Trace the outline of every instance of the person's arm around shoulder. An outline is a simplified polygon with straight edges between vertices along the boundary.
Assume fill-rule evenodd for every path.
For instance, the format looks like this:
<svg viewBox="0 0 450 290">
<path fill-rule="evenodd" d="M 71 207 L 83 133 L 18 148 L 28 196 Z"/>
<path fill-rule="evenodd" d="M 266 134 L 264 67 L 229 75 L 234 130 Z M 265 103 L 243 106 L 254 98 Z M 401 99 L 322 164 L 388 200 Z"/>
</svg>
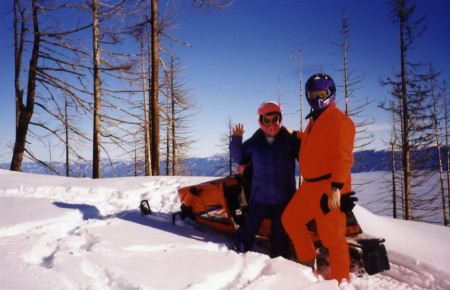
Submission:
<svg viewBox="0 0 450 290">
<path fill-rule="evenodd" d="M 295 157 L 298 161 L 299 157 L 299 153 L 301 145 L 302 131 L 298 130 L 300 131 L 294 131 L 294 135 L 295 153 Z"/>
<path fill-rule="evenodd" d="M 291 143 L 292 149 L 292 153 L 294 158 L 298 160 L 299 156 L 299 152 L 301 143 L 301 138 L 302 132 L 300 131 L 294 130 L 288 129 L 290 128 L 285 127 L 289 135 L 289 142 Z"/>
</svg>

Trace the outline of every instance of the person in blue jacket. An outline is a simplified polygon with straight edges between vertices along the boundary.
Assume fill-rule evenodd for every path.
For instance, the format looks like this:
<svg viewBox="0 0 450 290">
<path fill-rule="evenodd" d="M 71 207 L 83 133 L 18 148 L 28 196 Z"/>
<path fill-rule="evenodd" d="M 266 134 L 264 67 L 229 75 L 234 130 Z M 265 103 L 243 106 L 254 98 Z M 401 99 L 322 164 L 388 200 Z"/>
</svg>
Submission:
<svg viewBox="0 0 450 290">
<path fill-rule="evenodd" d="M 238 229 L 234 241 L 235 251 L 245 253 L 252 248 L 256 234 L 265 218 L 271 219 L 271 257 L 283 256 L 288 259 L 289 253 L 289 239 L 281 223 L 281 217 L 285 208 L 296 191 L 295 169 L 300 147 L 300 140 L 296 137 L 296 133 L 288 129 L 282 125 L 282 109 L 278 103 L 270 101 L 263 104 L 257 109 L 259 128 L 247 141 L 243 142 L 244 129 L 242 124 L 238 124 L 233 128 L 231 140 L 229 147 L 232 159 L 239 165 L 251 163 L 253 168 L 248 214 L 243 223 Z"/>
</svg>

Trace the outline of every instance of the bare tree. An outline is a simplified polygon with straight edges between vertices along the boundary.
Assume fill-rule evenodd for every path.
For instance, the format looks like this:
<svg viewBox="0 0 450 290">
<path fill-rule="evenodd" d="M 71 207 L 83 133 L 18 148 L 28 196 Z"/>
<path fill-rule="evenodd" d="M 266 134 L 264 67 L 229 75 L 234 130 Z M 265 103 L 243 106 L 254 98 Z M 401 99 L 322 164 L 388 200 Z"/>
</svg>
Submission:
<svg viewBox="0 0 450 290">
<path fill-rule="evenodd" d="M 56 6 L 54 1 L 40 0 L 38 6 L 36 1 L 15 0 L 14 9 L 15 55 L 16 67 L 15 71 L 16 97 L 16 139 L 11 169 L 20 171 L 23 158 L 25 152 L 34 160 L 52 166 L 48 162 L 44 162 L 27 147 L 27 133 L 38 140 L 49 139 L 44 145 L 55 144 L 49 138 L 56 138 L 58 144 L 65 144 L 66 160 L 66 168 L 68 172 L 70 155 L 77 156 L 74 147 L 69 144 L 70 132 L 80 134 L 79 137 L 92 143 L 93 178 L 101 177 L 101 163 L 100 152 L 104 152 L 113 166 L 109 149 L 122 151 L 127 154 L 131 154 L 131 148 L 136 146 L 135 138 L 136 126 L 140 126 L 143 117 L 148 120 L 152 120 L 145 129 L 147 143 L 152 142 L 153 153 L 147 154 L 147 161 L 151 154 L 157 157 L 151 159 L 154 168 L 147 167 L 154 175 L 159 174 L 159 126 L 161 113 L 160 100 L 154 98 L 164 89 L 159 86 L 159 65 L 163 64 L 159 52 L 164 50 L 160 47 L 159 38 L 153 42 L 152 37 L 163 35 L 172 41 L 176 41 L 164 32 L 164 18 L 158 23 L 157 1 L 130 1 L 118 0 L 107 3 L 93 0 L 79 4 L 61 4 Z M 150 44 L 148 48 L 141 47 L 141 53 L 123 53 L 122 41 L 124 28 L 128 28 L 130 23 L 128 16 L 135 12 L 133 7 L 140 10 L 153 6 L 151 17 L 147 17 L 142 21 L 146 26 L 145 33 L 150 33 L 150 37 L 141 39 L 142 44 Z M 184 129 L 181 120 L 175 125 L 174 119 L 180 120 L 188 117 L 187 108 L 193 108 L 177 99 L 174 104 L 177 108 L 164 116 L 171 121 L 171 131 L 174 139 L 183 140 L 180 136 Z M 73 112 L 93 120 L 92 139 L 88 138 L 70 123 L 70 111 L 69 106 L 73 106 Z M 74 9 L 72 15 L 81 15 L 81 20 L 59 21 L 60 17 L 40 17 L 44 12 L 49 14 L 64 8 Z M 139 108 L 134 99 L 140 93 L 144 93 L 144 106 L 150 110 L 142 117 L 138 115 Z M 217 7 L 229 1 L 193 1 L 192 5 L 199 7 Z M 178 160 L 182 157 L 180 150 L 183 141 L 172 141 L 172 160 Z M 35 107 L 43 111 L 42 118 L 32 118 Z M 92 41 L 86 41 L 86 32 L 88 28 L 92 29 Z M 21 76 L 22 71 L 27 72 L 26 87 L 22 87 L 23 83 Z M 35 132 L 29 130 L 29 124 L 41 128 Z M 145 66 L 133 65 L 139 57 Z M 144 61 L 142 57 L 145 53 L 151 57 Z M 85 23 L 87 14 L 93 20 Z M 74 29 L 65 29 L 74 23 Z M 91 47 L 85 47 L 85 43 L 92 43 Z M 150 146 L 146 146 L 146 152 L 150 153 Z M 145 65 L 151 68 L 148 74 Z M 156 62 L 151 60 L 152 56 L 157 58 Z M 65 129 L 57 127 L 63 123 Z M 172 167 L 179 167 L 176 161 Z M 30 61 L 22 61 L 29 56 Z M 142 90 L 142 85 L 150 88 Z M 40 84 L 38 92 L 36 84 Z M 40 66 L 40 59 L 44 60 Z"/>
<path fill-rule="evenodd" d="M 304 113 L 303 112 L 303 100 L 304 102 L 303 93 L 302 73 L 302 50 L 299 48 L 292 53 L 291 58 L 295 59 L 298 63 L 299 84 L 299 94 L 300 106 L 299 110 L 300 114 L 300 130 L 303 130 Z"/>
<path fill-rule="evenodd" d="M 143 167 L 144 165 L 144 174 L 148 176 L 152 175 L 152 159 L 153 155 L 152 150 L 152 131 L 154 131 L 152 127 L 152 120 L 151 116 L 154 109 L 152 109 L 153 104 L 151 100 L 152 88 L 154 84 L 152 78 L 153 64 L 152 41 L 152 20 L 151 22 L 152 5 L 152 1 L 145 1 L 143 4 L 144 9 L 142 9 L 137 22 L 132 25 L 129 29 L 130 32 L 140 44 L 140 54 L 141 72 L 139 77 L 141 84 L 142 101 L 139 107 L 143 108 L 142 113 L 141 124 L 142 124 L 135 136 L 135 138 L 139 138 L 140 135 L 144 135 L 143 142 L 144 143 L 138 146 L 143 148 L 144 156 Z M 163 32 L 160 29 L 159 33 Z"/>
<path fill-rule="evenodd" d="M 216 167 L 221 171 L 229 172 L 228 173 L 228 175 L 232 175 L 234 171 L 233 168 L 233 161 L 231 157 L 231 153 L 229 149 L 230 141 L 231 143 L 232 130 L 235 125 L 232 120 L 230 116 L 226 122 L 226 133 L 223 133 L 223 134 L 220 139 L 221 143 L 220 147 L 223 148 L 223 152 L 224 152 L 223 156 L 225 156 L 224 162 L 220 164 Z"/>
<path fill-rule="evenodd" d="M 158 0 L 151 0 L 151 16 L 150 20 L 151 24 L 151 75 L 150 102 L 151 133 L 151 163 L 152 175 L 160 175 L 160 142 L 159 99 L 158 95 L 159 91 L 159 70 L 160 60 L 159 53 L 160 49 L 159 45 L 160 41 L 160 34 L 158 18 Z M 230 5 L 231 1 L 227 0 L 193 0 L 193 5 L 197 7 L 205 7 L 226 8 Z"/>
<path fill-rule="evenodd" d="M 186 125 L 190 120 L 192 116 L 191 112 L 197 106 L 189 95 L 190 90 L 185 88 L 185 84 L 180 81 L 180 73 L 184 71 L 174 53 L 173 48 L 168 52 L 167 59 L 167 65 L 164 66 L 165 77 L 163 85 L 163 93 L 166 100 L 166 104 L 163 111 L 166 122 L 165 131 L 166 129 L 166 141 L 165 139 L 166 152 L 165 156 L 166 162 L 166 175 L 178 175 L 185 171 L 183 167 L 182 161 L 185 157 L 183 153 L 186 152 L 192 142 L 190 135 L 189 126 Z"/>
<path fill-rule="evenodd" d="M 10 170 L 21 171 L 22 164 L 30 121 L 33 115 L 36 90 L 36 81 L 41 37 L 38 16 L 39 12 L 39 8 L 35 0 L 31 0 L 31 16 L 22 5 L 20 0 L 14 0 L 14 35 L 15 39 L 14 43 L 15 51 L 15 88 L 16 110 L 16 135 Z M 28 75 L 26 91 L 21 86 L 21 76 L 24 45 L 26 40 L 27 29 L 29 18 L 27 17 L 31 17 L 32 25 L 31 31 L 33 36 L 32 41 L 33 45 L 28 68 L 27 67 Z M 23 100 L 26 93 L 26 101 Z"/>
<path fill-rule="evenodd" d="M 101 148 L 107 155 L 111 166 L 113 167 L 110 154 L 105 146 L 112 145 L 126 153 L 129 149 L 124 146 L 133 142 L 126 140 L 126 136 L 130 136 L 136 123 L 137 116 L 135 112 L 127 110 L 126 107 L 132 106 L 134 103 L 131 97 L 137 94 L 139 90 L 135 84 L 141 74 L 134 72 L 136 60 L 140 54 L 121 53 L 124 32 L 129 32 L 123 28 L 123 22 L 136 13 L 134 6 L 130 3 L 123 0 L 118 0 L 113 3 L 103 3 L 93 0 L 92 5 L 93 31 L 92 49 L 93 77 L 93 171 L 93 178 L 100 178 L 100 166 L 101 162 L 100 155 Z M 111 80 L 111 83 L 117 82 L 123 85 L 121 88 L 117 89 L 107 85 L 107 80 Z M 127 89 L 126 82 L 131 83 L 131 87 Z M 102 136 L 107 142 L 99 140 Z"/>
<path fill-rule="evenodd" d="M 148 0 L 145 5 L 148 5 L 149 16 L 144 9 L 140 21 L 131 27 L 131 32 L 142 44 L 147 43 L 149 46 L 141 45 L 142 67 L 141 79 L 143 84 L 144 106 L 149 105 L 144 110 L 145 117 L 143 121 L 144 125 L 145 142 L 144 146 L 145 150 L 145 175 L 160 175 L 160 156 L 161 142 L 160 133 L 164 127 L 160 128 L 161 118 L 165 121 L 164 117 L 171 118 L 160 114 L 165 110 L 161 106 L 161 102 L 159 97 L 159 93 L 164 91 L 160 84 L 160 66 L 164 64 L 160 56 L 160 52 L 164 50 L 159 42 L 162 35 L 173 41 L 179 42 L 188 45 L 169 36 L 166 31 L 171 29 L 171 24 L 167 16 L 167 6 L 160 20 L 158 9 L 158 0 Z M 145 85 L 148 79 L 148 89 Z M 164 72 L 169 71 L 164 68 Z M 148 95 L 148 101 L 146 95 Z"/>
<path fill-rule="evenodd" d="M 400 51 L 400 87 L 399 96 L 401 100 L 401 106 L 402 110 L 401 114 L 402 118 L 401 143 L 402 154 L 403 182 L 405 197 L 405 213 L 404 218 L 408 220 L 412 219 L 411 179 L 411 157 L 410 132 L 412 131 L 410 107 L 408 105 L 411 93 L 408 90 L 408 85 L 411 85 L 407 68 L 407 52 L 411 47 L 414 40 L 418 36 L 423 32 L 423 29 L 418 30 L 419 26 L 425 18 L 414 21 L 411 19 L 415 11 L 415 4 L 410 4 L 408 0 L 389 0 L 388 4 L 392 6 L 391 14 L 395 23 L 399 25 Z"/>
<path fill-rule="evenodd" d="M 349 55 L 351 51 L 351 46 L 349 40 L 349 33 L 350 31 L 348 21 L 344 12 L 342 20 L 342 28 L 341 33 L 343 37 L 343 42 L 335 44 L 340 47 L 341 47 L 342 51 L 343 66 L 340 70 L 343 75 L 344 83 L 343 87 L 345 104 L 344 112 L 354 120 L 357 131 L 356 143 L 355 150 L 363 150 L 365 147 L 373 142 L 373 134 L 368 133 L 368 127 L 374 123 L 374 119 L 364 115 L 364 109 L 371 103 L 366 99 L 360 98 L 355 98 L 354 93 L 362 81 L 362 76 L 356 76 L 354 71 L 349 64 Z"/>
<path fill-rule="evenodd" d="M 81 121 L 81 117 L 84 113 L 76 104 L 73 99 L 68 96 L 67 92 L 63 92 L 61 97 L 55 96 L 49 92 L 49 97 L 40 96 L 36 101 L 36 106 L 43 111 L 41 117 L 37 117 L 32 123 L 49 134 L 38 133 L 34 130 L 30 130 L 30 134 L 36 139 L 40 139 L 56 140 L 55 144 L 49 152 L 48 156 L 51 157 L 58 145 L 62 144 L 64 148 L 65 162 L 65 176 L 71 176 L 70 163 L 75 163 L 84 162 L 88 161 L 82 155 L 82 147 L 85 147 L 87 142 L 91 142 L 84 131 L 76 125 Z M 51 161 L 47 162 L 40 159 L 32 153 L 32 149 L 28 147 L 27 151 L 32 160 L 50 168 L 52 167 Z M 59 175 L 63 172 L 57 172 Z"/>
<path fill-rule="evenodd" d="M 159 43 L 158 8 L 158 0 L 151 0 L 151 77 L 150 100 L 151 146 L 151 165 L 152 175 L 160 175 L 160 135 L 159 112 L 159 100 L 158 96 L 159 86 Z"/>
<path fill-rule="evenodd" d="M 446 197 L 445 192 L 444 179 L 443 158 L 441 150 L 442 148 L 441 133 L 442 129 L 440 125 L 443 119 L 443 112 L 439 109 L 442 108 L 441 104 L 444 105 L 441 101 L 442 99 L 438 92 L 437 82 L 436 77 L 440 74 L 435 72 L 434 71 L 432 66 L 430 63 L 429 74 L 429 88 L 432 100 L 433 107 L 432 108 L 432 116 L 434 133 L 433 135 L 437 152 L 437 158 L 439 178 L 440 192 L 442 204 L 443 223 L 446 227 L 448 225 Z"/>
<path fill-rule="evenodd" d="M 450 153 L 449 134 L 449 130 L 448 126 L 449 122 L 448 110 L 447 95 L 447 86 L 445 81 L 444 79 L 442 86 L 442 93 L 444 101 L 444 118 L 445 142 L 445 146 L 446 150 L 445 150 L 447 158 L 446 161 L 447 168 L 446 172 L 447 188 L 447 198 L 449 213 L 449 218 L 447 219 L 450 219 Z"/>
<path fill-rule="evenodd" d="M 146 80 L 150 78 L 147 76 L 146 71 L 149 66 L 148 63 L 148 58 L 145 57 L 147 53 L 145 49 L 144 42 L 146 38 L 140 33 L 139 39 L 141 47 L 141 70 L 142 90 L 144 117 L 143 121 L 144 137 L 144 171 L 146 176 L 149 176 L 151 171 L 150 154 L 151 154 L 150 145 L 150 134 L 149 111 L 149 96 L 147 88 L 148 88 Z M 141 27 L 145 29 L 145 26 Z"/>
<path fill-rule="evenodd" d="M 62 79 L 58 78 L 56 74 L 71 72 L 75 74 L 77 65 L 66 61 L 58 60 L 61 55 L 61 51 L 55 51 L 54 47 L 58 45 L 55 41 L 63 41 L 66 35 L 73 34 L 85 30 L 89 25 L 78 24 L 72 28 L 66 29 L 57 25 L 52 25 L 48 19 L 53 19 L 40 16 L 51 12 L 54 13 L 67 8 L 71 9 L 80 6 L 64 4 L 56 5 L 51 1 L 25 1 L 15 0 L 14 5 L 14 35 L 15 57 L 15 79 L 16 101 L 16 137 L 11 165 L 11 170 L 20 171 L 24 154 L 27 150 L 32 159 L 39 160 L 26 148 L 27 136 L 30 132 L 30 125 L 36 125 L 52 133 L 56 132 L 41 122 L 34 123 L 31 121 L 36 105 L 48 111 L 43 104 L 37 101 L 41 97 L 37 90 L 38 83 L 44 88 L 44 92 L 48 93 L 53 99 L 54 95 L 50 87 L 55 87 L 74 97 L 75 95 L 72 90 Z M 27 56 L 22 53 L 29 50 L 28 43 L 32 46 L 30 55 L 29 67 L 23 66 L 23 58 Z M 42 58 L 49 63 L 58 63 L 55 67 L 39 63 Z M 21 81 L 21 77 L 22 70 L 28 73 L 26 81 Z M 47 26 L 41 29 L 42 20 L 46 20 Z M 23 82 L 27 83 L 26 89 L 21 87 Z M 80 106 L 86 106 L 80 102 Z M 23 100 L 26 94 L 26 101 Z"/>
<path fill-rule="evenodd" d="M 342 65 L 338 70 L 342 75 L 344 82 L 341 87 L 344 93 L 344 110 L 345 114 L 349 115 L 355 123 L 356 130 L 355 147 L 355 151 L 362 151 L 373 142 L 373 136 L 368 130 L 370 125 L 374 123 L 373 117 L 371 118 L 364 113 L 366 108 L 370 103 L 367 98 L 355 97 L 355 93 L 362 80 L 361 76 L 356 75 L 350 64 L 351 55 L 350 30 L 348 20 L 344 12 L 342 19 L 342 29 L 341 27 L 342 43 L 333 43 L 341 49 Z M 365 154 L 354 154 L 355 165 L 352 170 L 361 171 L 366 167 L 369 166 L 368 156 Z M 356 191 L 358 188 L 363 186 L 367 186 L 373 181 L 364 181 L 364 183 L 355 178 L 353 182 Z"/>
<path fill-rule="evenodd" d="M 100 165 L 100 122 L 101 124 L 100 115 L 101 106 L 100 67 L 100 39 L 99 16 L 99 4 L 98 0 L 92 0 L 93 36 L 93 86 L 94 101 L 93 122 L 93 167 L 92 178 L 101 178 Z"/>
<path fill-rule="evenodd" d="M 404 125 L 401 121 L 404 113 L 403 107 L 398 104 L 402 104 L 401 93 L 401 80 L 396 81 L 390 80 L 389 83 L 392 87 L 391 93 L 394 98 L 394 105 L 390 109 L 394 115 L 393 140 L 399 140 L 399 142 L 395 141 L 396 146 L 393 150 L 402 153 L 401 164 L 397 168 L 402 168 L 401 175 L 396 178 L 401 184 L 402 194 L 402 202 L 403 218 L 407 220 L 407 208 L 411 209 L 409 219 L 428 221 L 434 221 L 438 213 L 437 200 L 438 196 L 437 191 L 437 185 L 432 179 L 436 172 L 435 165 L 433 162 L 435 154 L 432 145 L 435 144 L 434 129 L 433 102 L 429 88 L 430 76 L 428 73 L 420 74 L 420 66 L 415 65 L 414 71 L 408 70 L 408 76 L 410 80 L 407 87 L 409 99 L 408 102 L 408 109 L 410 113 L 408 134 L 411 163 L 410 166 L 410 194 L 408 195 L 404 185 L 405 179 L 403 167 L 403 148 L 402 137 L 404 134 Z M 387 108 L 383 104 L 382 108 Z"/>
</svg>

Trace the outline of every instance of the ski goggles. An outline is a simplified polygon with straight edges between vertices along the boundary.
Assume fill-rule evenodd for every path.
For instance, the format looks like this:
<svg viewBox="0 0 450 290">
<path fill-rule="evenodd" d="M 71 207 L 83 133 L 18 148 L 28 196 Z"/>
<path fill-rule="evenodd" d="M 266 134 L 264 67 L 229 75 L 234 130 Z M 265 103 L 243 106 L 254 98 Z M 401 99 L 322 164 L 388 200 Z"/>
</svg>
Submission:
<svg viewBox="0 0 450 290">
<path fill-rule="evenodd" d="M 278 125 L 281 120 L 281 116 L 278 114 L 272 114 L 270 115 L 263 115 L 262 122 L 264 126 L 268 127 L 273 124 L 274 125 Z"/>
<path fill-rule="evenodd" d="M 330 96 L 330 90 L 312 90 L 314 91 L 309 91 L 307 94 L 307 98 L 310 100 L 315 100 L 320 98 L 321 99 L 325 100 L 329 98 Z"/>
</svg>

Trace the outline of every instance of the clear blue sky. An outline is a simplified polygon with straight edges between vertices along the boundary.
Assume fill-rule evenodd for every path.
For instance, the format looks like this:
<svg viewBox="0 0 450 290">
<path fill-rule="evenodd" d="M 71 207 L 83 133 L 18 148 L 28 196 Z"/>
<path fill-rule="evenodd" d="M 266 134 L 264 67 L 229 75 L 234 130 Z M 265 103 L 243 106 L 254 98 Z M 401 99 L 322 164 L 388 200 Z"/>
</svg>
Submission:
<svg viewBox="0 0 450 290">
<path fill-rule="evenodd" d="M 176 38 L 191 44 L 193 48 L 175 45 L 176 53 L 186 68 L 183 74 L 186 87 L 192 89 L 192 96 L 200 106 L 200 111 L 192 122 L 194 137 L 200 141 L 193 144 L 191 156 L 209 156 L 222 150 L 219 146 L 221 136 L 227 131 L 226 124 L 229 117 L 235 123 L 243 123 L 246 131 L 244 138 L 249 138 L 257 128 L 256 108 L 264 101 L 281 99 L 285 115 L 284 124 L 293 129 L 299 129 L 299 95 L 298 63 L 290 58 L 291 53 L 298 48 L 302 49 L 303 82 L 315 72 L 327 72 L 341 86 L 342 49 L 332 43 L 342 43 L 342 14 L 346 11 L 350 31 L 348 36 L 351 47 L 348 63 L 356 76 L 362 75 L 363 80 L 353 94 L 358 98 L 372 100 L 373 104 L 369 106 L 365 114 L 374 118 L 376 123 L 373 129 L 376 135 L 374 146 L 383 150 L 383 141 L 389 141 L 389 130 L 380 130 L 389 127 L 390 117 L 376 106 L 388 95 L 388 88 L 379 85 L 379 80 L 392 75 L 394 70 L 399 68 L 399 37 L 398 28 L 390 18 L 390 7 L 382 0 L 361 1 L 357 0 L 318 0 L 314 1 L 292 0 L 236 0 L 233 6 L 226 10 L 209 12 L 192 9 L 179 10 L 173 21 L 179 26 L 170 33 Z M 442 71 L 442 78 L 450 82 L 450 0 L 417 0 L 416 18 L 428 14 L 426 21 L 428 28 L 424 35 L 417 39 L 410 60 L 416 62 L 432 62 L 436 70 Z M 14 141 L 13 41 L 9 29 L 13 22 L 5 14 L 6 9 L 11 7 L 13 1 L 1 1 L 0 6 L 0 64 L 0 90 L 1 94 L 0 119 L 2 126 L 0 133 L 0 145 Z M 0 150 L 0 161 L 10 162 L 10 151 Z M 338 90 L 338 101 L 343 92 Z M 305 101 L 305 112 L 309 110 Z"/>
</svg>

